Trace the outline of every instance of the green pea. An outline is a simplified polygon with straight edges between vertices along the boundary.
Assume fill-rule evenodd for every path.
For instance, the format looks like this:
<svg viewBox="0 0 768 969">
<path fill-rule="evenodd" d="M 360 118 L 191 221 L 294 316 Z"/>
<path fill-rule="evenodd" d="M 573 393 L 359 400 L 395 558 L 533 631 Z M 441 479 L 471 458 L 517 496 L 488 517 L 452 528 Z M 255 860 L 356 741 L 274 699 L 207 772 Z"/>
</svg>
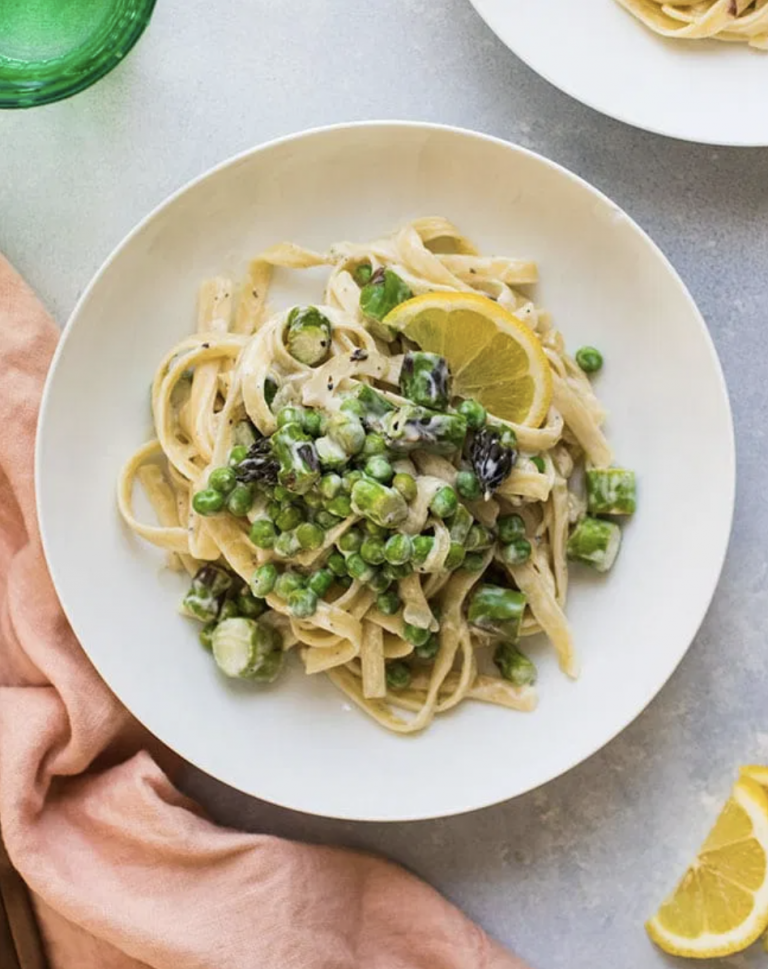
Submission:
<svg viewBox="0 0 768 969">
<path fill-rule="evenodd" d="M 455 485 L 459 495 L 468 500 L 477 500 L 481 498 L 482 494 L 482 489 L 477 475 L 471 471 L 465 470 L 457 473 Z"/>
<path fill-rule="evenodd" d="M 229 467 L 236 467 L 248 456 L 248 448 L 243 445 L 238 445 L 233 447 L 229 453 L 228 460 Z"/>
<path fill-rule="evenodd" d="M 359 553 L 353 553 L 346 559 L 346 568 L 350 576 L 364 583 L 369 581 L 374 576 L 374 569 L 369 563 L 365 561 Z"/>
<path fill-rule="evenodd" d="M 424 661 L 433 661 L 439 651 L 440 645 L 439 637 L 437 633 L 432 633 L 424 644 L 414 647 L 414 655 Z"/>
<path fill-rule="evenodd" d="M 303 501 L 307 508 L 314 511 L 321 509 L 323 506 L 324 500 L 322 496 L 318 491 L 313 490 L 303 495 Z"/>
<path fill-rule="evenodd" d="M 332 552 L 327 559 L 327 566 L 335 576 L 340 577 L 348 575 L 346 559 L 340 552 Z"/>
<path fill-rule="evenodd" d="M 386 664 L 386 682 L 389 689 L 396 690 L 405 689 L 410 685 L 411 679 L 411 672 L 409 666 L 404 662 L 395 660 Z"/>
<path fill-rule="evenodd" d="M 383 436 L 375 432 L 366 435 L 362 453 L 363 457 L 367 458 L 379 455 L 385 455 L 387 451 L 387 447 L 386 442 Z"/>
<path fill-rule="evenodd" d="M 333 514 L 342 519 L 349 517 L 352 513 L 352 509 L 351 500 L 348 495 L 340 494 L 326 503 L 326 509 Z"/>
<path fill-rule="evenodd" d="M 419 535 L 412 540 L 412 560 L 418 564 L 422 564 L 433 550 L 435 540 L 433 536 Z"/>
<path fill-rule="evenodd" d="M 454 514 L 458 506 L 458 499 L 456 493 L 452 487 L 448 486 L 444 486 L 438 490 L 431 502 L 429 507 L 433 514 L 440 518 L 447 518 Z"/>
<path fill-rule="evenodd" d="M 321 509 L 315 513 L 315 523 L 325 530 L 335 527 L 339 522 L 338 517 L 324 509 Z"/>
<path fill-rule="evenodd" d="M 319 525 L 307 522 L 305 522 L 296 527 L 296 535 L 302 549 L 309 550 L 316 550 L 322 546 L 324 539 L 324 534 L 323 530 Z"/>
<path fill-rule="evenodd" d="M 475 552 L 470 552 L 465 555 L 462 567 L 465 570 L 472 573 L 476 573 L 482 571 L 485 558 L 481 553 Z"/>
<path fill-rule="evenodd" d="M 470 529 L 465 542 L 465 546 L 467 550 L 480 550 L 488 548 L 493 544 L 494 540 L 493 533 L 487 528 L 480 524 L 474 524 Z"/>
<path fill-rule="evenodd" d="M 404 639 L 415 647 L 424 645 L 430 637 L 430 633 L 429 629 L 425 629 L 406 622 L 403 626 L 403 635 Z"/>
<path fill-rule="evenodd" d="M 384 593 L 389 589 L 392 584 L 392 579 L 389 578 L 383 570 L 377 570 L 372 578 L 368 582 L 367 584 L 370 589 L 377 594 Z"/>
<path fill-rule="evenodd" d="M 539 454 L 530 458 L 530 460 L 535 466 L 539 473 L 545 473 L 546 469 L 546 464 L 544 460 Z"/>
<path fill-rule="evenodd" d="M 361 288 L 366 285 L 370 280 L 373 272 L 371 263 L 366 261 L 359 264 L 354 269 L 352 274 L 355 281 Z"/>
<path fill-rule="evenodd" d="M 518 514 L 513 514 L 499 518 L 497 524 L 498 534 L 500 543 L 507 544 L 525 536 L 525 525 L 523 519 Z"/>
<path fill-rule="evenodd" d="M 585 346 L 576 351 L 575 357 L 576 361 L 579 366 L 585 373 L 589 374 L 598 372 L 603 367 L 603 357 L 599 350 L 590 346 Z"/>
<path fill-rule="evenodd" d="M 416 499 L 418 492 L 418 487 L 415 479 L 411 474 L 401 472 L 396 474 L 392 481 L 392 485 L 408 503 Z"/>
<path fill-rule="evenodd" d="M 359 551 L 363 541 L 363 535 L 359 528 L 351 528 L 339 538 L 336 544 L 340 551 L 349 554 L 354 553 Z"/>
<path fill-rule="evenodd" d="M 384 548 L 384 554 L 387 561 L 392 565 L 398 566 L 404 564 L 409 561 L 413 553 L 413 544 L 411 539 L 408 535 L 402 534 L 395 534 L 388 539 Z"/>
<path fill-rule="evenodd" d="M 304 412 L 303 408 L 294 406 L 287 406 L 280 409 L 276 417 L 278 427 L 282 427 L 290 423 L 296 423 L 303 424 Z"/>
<path fill-rule="evenodd" d="M 210 475 L 208 481 L 209 487 L 225 495 L 229 494 L 237 484 L 236 474 L 232 468 L 219 467 L 213 470 Z"/>
<path fill-rule="evenodd" d="M 346 494 L 350 494 L 355 484 L 364 477 L 362 471 L 355 469 L 356 470 L 351 470 L 344 473 L 342 481 L 342 489 Z"/>
<path fill-rule="evenodd" d="M 244 591 L 239 595 L 235 601 L 239 615 L 254 619 L 258 618 L 265 612 L 267 607 L 262 598 L 255 596 L 248 591 Z"/>
<path fill-rule="evenodd" d="M 519 538 L 508 544 L 503 545 L 501 552 L 503 561 L 510 566 L 516 566 L 521 565 L 528 561 L 531 555 L 532 550 L 530 542 L 524 538 Z"/>
<path fill-rule="evenodd" d="M 395 615 L 402 608 L 402 602 L 396 591 L 386 591 L 378 595 L 376 602 L 378 610 L 385 615 L 390 616 Z"/>
<path fill-rule="evenodd" d="M 282 557 L 289 558 L 298 553 L 301 547 L 295 531 L 285 531 L 280 534 L 276 540 L 274 547 L 275 552 Z"/>
<path fill-rule="evenodd" d="M 304 517 L 299 507 L 293 504 L 289 504 L 285 507 L 283 507 L 280 513 L 277 517 L 275 523 L 280 530 L 284 532 L 290 531 L 302 523 Z"/>
<path fill-rule="evenodd" d="M 268 563 L 257 568 L 254 572 L 250 582 L 250 589 L 254 596 L 263 598 L 270 594 L 273 590 L 278 577 L 278 571 L 276 567 L 273 563 Z"/>
<path fill-rule="evenodd" d="M 204 648 L 210 652 L 212 652 L 213 646 L 212 641 L 213 633 L 217 625 L 217 621 L 212 621 L 205 624 L 200 630 L 198 634 L 199 641 Z"/>
<path fill-rule="evenodd" d="M 484 407 L 477 401 L 473 399 L 467 399 L 462 402 L 458 408 L 458 413 L 465 418 L 467 425 L 470 430 L 477 430 L 481 428 L 485 425 L 487 418 L 487 413 Z"/>
<path fill-rule="evenodd" d="M 340 409 L 343 413 L 351 415 L 356 417 L 361 418 L 365 415 L 365 409 L 362 403 L 355 397 L 347 397 L 341 405 Z"/>
<path fill-rule="evenodd" d="M 195 512 L 202 516 L 208 516 L 216 514 L 223 509 L 225 502 L 225 498 L 222 493 L 212 488 L 208 488 L 197 492 L 193 495 L 192 505 Z"/>
<path fill-rule="evenodd" d="M 305 589 L 306 583 L 305 578 L 297 573 L 289 571 L 286 571 L 279 575 L 274 585 L 274 593 L 279 597 L 286 600 L 290 594 L 297 590 Z"/>
<path fill-rule="evenodd" d="M 237 604 L 234 600 L 226 600 L 223 604 L 218 614 L 217 621 L 221 622 L 232 618 L 236 618 L 240 615 Z"/>
<path fill-rule="evenodd" d="M 252 486 L 245 484 L 238 484 L 230 493 L 227 499 L 227 511 L 236 517 L 246 517 L 252 506 L 254 498 Z"/>
<path fill-rule="evenodd" d="M 320 598 L 324 597 L 332 586 L 335 577 L 332 571 L 327 568 L 321 568 L 313 573 L 310 577 L 308 583 L 308 588 L 316 594 Z"/>
<path fill-rule="evenodd" d="M 401 565 L 391 565 L 390 563 L 386 563 L 383 567 L 383 572 L 390 580 L 395 581 L 405 578 L 413 573 L 413 566 L 409 563 L 405 563 Z"/>
<path fill-rule="evenodd" d="M 464 546 L 456 542 L 451 542 L 449 550 L 444 563 L 444 568 L 452 571 L 461 567 L 464 561 L 466 553 Z"/>
<path fill-rule="evenodd" d="M 342 486 L 342 477 L 335 473 L 327 473 L 321 478 L 318 486 L 320 494 L 324 499 L 331 500 L 337 496 L 341 492 Z"/>
<path fill-rule="evenodd" d="M 388 530 L 384 527 L 369 519 L 366 519 L 363 525 L 366 532 L 369 536 L 383 540 L 387 538 Z"/>
<path fill-rule="evenodd" d="M 291 502 L 294 497 L 295 497 L 291 491 L 282 484 L 276 484 L 273 490 L 273 495 L 274 499 L 280 502 Z"/>
<path fill-rule="evenodd" d="M 326 421 L 324 415 L 319 411 L 312 409 L 306 409 L 303 415 L 302 422 L 302 427 L 306 433 L 315 438 L 320 436 L 324 433 Z"/>
<path fill-rule="evenodd" d="M 257 519 L 251 526 L 249 536 L 252 543 L 257 547 L 263 549 L 269 549 L 274 547 L 277 534 L 274 524 L 269 519 Z"/>
<path fill-rule="evenodd" d="M 365 465 L 364 471 L 368 476 L 385 484 L 389 483 L 394 474 L 393 468 L 388 460 L 384 457 L 380 455 L 374 455 L 368 459 Z"/>
<path fill-rule="evenodd" d="M 281 504 L 277 501 L 272 501 L 268 502 L 267 509 L 267 514 L 268 518 L 274 522 L 282 510 Z"/>
<path fill-rule="evenodd" d="M 297 589 L 289 594 L 287 601 L 288 607 L 290 614 L 296 618 L 307 618 L 312 616 L 316 612 L 318 603 L 318 597 L 316 593 L 307 587 L 302 589 Z"/>
<path fill-rule="evenodd" d="M 360 548 L 360 554 L 364 561 L 371 565 L 381 565 L 385 560 L 385 546 L 383 540 L 368 536 L 364 539 Z"/>
<path fill-rule="evenodd" d="M 336 584 L 345 590 L 350 588 L 354 581 L 350 575 L 345 575 L 336 578 Z"/>
</svg>

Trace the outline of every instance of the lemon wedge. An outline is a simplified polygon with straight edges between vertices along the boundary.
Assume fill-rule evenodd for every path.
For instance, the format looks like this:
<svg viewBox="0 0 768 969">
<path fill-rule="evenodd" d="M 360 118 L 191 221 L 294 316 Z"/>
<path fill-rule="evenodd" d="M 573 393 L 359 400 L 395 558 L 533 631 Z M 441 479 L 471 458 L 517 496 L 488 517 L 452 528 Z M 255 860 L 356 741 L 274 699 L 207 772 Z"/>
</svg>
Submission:
<svg viewBox="0 0 768 969">
<path fill-rule="evenodd" d="M 728 955 L 747 949 L 768 927 L 768 792 L 750 772 L 761 771 L 761 778 L 768 778 L 766 768 L 744 768 L 729 799 L 694 861 L 674 891 L 645 926 L 653 941 L 668 953 L 700 959 Z"/>
<path fill-rule="evenodd" d="M 434 292 L 415 297 L 395 307 L 385 318 L 384 323 L 402 333 L 422 349 L 445 357 L 453 378 L 453 391 L 457 395 L 478 400 L 493 416 L 513 423 L 536 427 L 543 422 L 552 401 L 552 379 L 549 364 L 537 337 L 527 326 L 492 300 L 481 295 L 461 292 Z"/>
</svg>

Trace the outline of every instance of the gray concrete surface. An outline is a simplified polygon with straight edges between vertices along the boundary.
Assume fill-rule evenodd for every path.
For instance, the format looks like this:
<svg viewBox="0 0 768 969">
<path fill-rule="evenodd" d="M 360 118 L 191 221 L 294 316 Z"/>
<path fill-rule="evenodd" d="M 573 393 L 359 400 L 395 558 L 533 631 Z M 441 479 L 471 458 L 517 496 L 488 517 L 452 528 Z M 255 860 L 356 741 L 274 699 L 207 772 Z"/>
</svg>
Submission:
<svg viewBox="0 0 768 969">
<path fill-rule="evenodd" d="M 27 112 L 0 112 L 0 247 L 29 279 L 62 324 L 95 269 L 129 228 L 164 196 L 216 162 L 265 139 L 311 126 L 352 119 L 393 118 L 440 121 L 479 129 L 532 148 L 567 166 L 601 188 L 644 226 L 677 266 L 709 322 L 732 394 L 737 433 L 739 481 L 734 532 L 725 571 L 708 618 L 681 668 L 647 711 L 607 749 L 546 788 L 510 803 L 454 819 L 388 826 L 347 823 L 297 815 L 241 795 L 188 768 L 183 785 L 222 822 L 251 830 L 371 849 L 398 860 L 427 879 L 538 969 L 649 969 L 676 964 L 652 949 L 641 925 L 685 864 L 726 795 L 739 763 L 768 758 L 768 597 L 765 409 L 768 361 L 768 150 L 715 149 L 667 140 L 631 129 L 582 107 L 533 74 L 497 41 L 465 0 L 394 0 L 374 6 L 343 0 L 246 0 L 233 4 L 188 0 L 159 0 L 154 20 L 138 48 L 102 83 L 68 102 Z M 756 951 L 716 965 L 764 966 L 765 955 Z"/>
</svg>

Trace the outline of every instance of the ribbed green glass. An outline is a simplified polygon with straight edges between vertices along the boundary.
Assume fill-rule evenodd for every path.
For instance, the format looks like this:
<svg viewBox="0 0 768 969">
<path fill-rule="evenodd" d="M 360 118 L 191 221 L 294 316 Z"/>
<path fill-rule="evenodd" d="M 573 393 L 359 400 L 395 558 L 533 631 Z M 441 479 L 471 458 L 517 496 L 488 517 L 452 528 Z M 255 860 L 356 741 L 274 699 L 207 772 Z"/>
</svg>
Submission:
<svg viewBox="0 0 768 969">
<path fill-rule="evenodd" d="M 150 18 L 156 0 L 0 0 L 0 108 L 24 108 L 60 100 L 79 92 L 101 78 L 120 62 L 140 37 Z"/>
</svg>

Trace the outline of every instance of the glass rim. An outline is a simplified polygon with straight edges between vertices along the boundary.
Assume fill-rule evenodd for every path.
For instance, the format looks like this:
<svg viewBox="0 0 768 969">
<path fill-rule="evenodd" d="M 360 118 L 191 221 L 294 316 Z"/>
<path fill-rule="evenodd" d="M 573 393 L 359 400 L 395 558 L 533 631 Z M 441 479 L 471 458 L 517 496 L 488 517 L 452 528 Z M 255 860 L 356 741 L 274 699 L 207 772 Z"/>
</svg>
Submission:
<svg viewBox="0 0 768 969">
<path fill-rule="evenodd" d="M 23 109 L 53 103 L 67 98 L 93 85 L 116 67 L 134 47 L 148 25 L 157 0 L 131 0 L 133 17 L 127 22 L 125 30 L 114 37 L 114 43 L 104 52 L 95 54 L 85 51 L 81 70 L 73 77 L 71 73 L 77 62 L 68 63 L 60 76 L 53 75 L 25 89 L 22 82 L 0 80 L 0 109 Z"/>
</svg>

